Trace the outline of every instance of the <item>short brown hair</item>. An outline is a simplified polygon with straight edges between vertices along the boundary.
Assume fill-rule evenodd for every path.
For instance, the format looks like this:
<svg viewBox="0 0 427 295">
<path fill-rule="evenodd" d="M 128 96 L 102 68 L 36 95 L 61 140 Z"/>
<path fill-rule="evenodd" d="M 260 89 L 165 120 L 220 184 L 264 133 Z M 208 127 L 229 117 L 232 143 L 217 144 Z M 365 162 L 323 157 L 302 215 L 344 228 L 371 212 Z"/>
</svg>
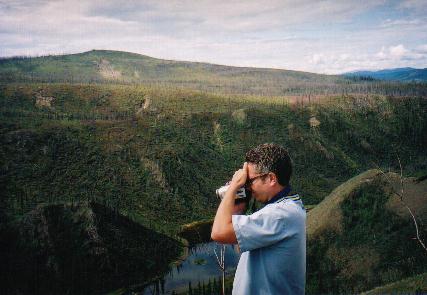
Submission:
<svg viewBox="0 0 427 295">
<path fill-rule="evenodd" d="M 289 181 L 292 174 L 292 165 L 290 157 L 287 150 L 283 147 L 279 145 L 272 143 L 266 143 L 258 146 L 252 149 L 247 152 L 245 157 L 247 162 L 249 162 L 255 165 L 258 173 L 266 173 L 273 172 L 277 176 L 279 184 L 285 186 L 289 185 Z"/>
</svg>

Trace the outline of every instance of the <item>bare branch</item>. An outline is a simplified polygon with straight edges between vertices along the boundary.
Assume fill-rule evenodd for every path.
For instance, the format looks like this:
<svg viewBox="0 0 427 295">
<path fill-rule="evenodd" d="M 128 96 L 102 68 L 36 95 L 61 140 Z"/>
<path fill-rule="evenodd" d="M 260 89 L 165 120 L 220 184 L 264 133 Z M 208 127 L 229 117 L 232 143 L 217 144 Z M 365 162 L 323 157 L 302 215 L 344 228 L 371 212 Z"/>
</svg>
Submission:
<svg viewBox="0 0 427 295">
<path fill-rule="evenodd" d="M 222 272 L 222 294 L 225 294 L 225 246 L 223 243 L 220 253 L 220 257 L 218 257 L 218 255 L 216 251 L 216 246 L 214 247 L 214 251 L 217 261 L 217 263 Z"/>
<path fill-rule="evenodd" d="M 220 255 L 219 257 L 216 251 L 216 246 L 214 249 L 214 253 L 216 257 L 217 263 L 221 270 L 224 270 L 224 259 L 225 245 L 222 245 L 222 247 L 220 251 Z"/>
<path fill-rule="evenodd" d="M 373 163 L 376 167 L 376 169 L 380 171 L 382 175 L 386 178 L 390 185 L 391 184 L 392 186 L 392 181 L 384 171 L 375 163 Z M 402 199 L 403 197 L 400 193 L 395 191 L 395 190 L 392 191 Z"/>
<path fill-rule="evenodd" d="M 396 153 L 397 158 L 399 163 L 400 169 L 400 176 L 401 192 L 401 201 L 403 201 L 404 192 L 403 177 L 403 170 L 400 159 L 399 155 Z"/>
<path fill-rule="evenodd" d="M 384 175 L 387 180 L 390 184 L 392 188 L 394 193 L 398 196 L 400 201 L 408 211 L 410 214 L 412 218 L 415 227 L 416 233 L 416 238 L 420 244 L 424 249 L 427 253 L 427 248 L 420 236 L 419 233 L 418 222 L 417 224 L 416 218 L 412 211 L 409 207 L 404 200 L 405 191 L 404 190 L 403 173 L 403 169 L 401 164 L 400 157 L 396 153 L 399 162 L 400 170 L 400 185 L 401 189 L 400 193 L 394 190 L 393 188 L 393 184 L 391 180 L 382 170 L 378 165 L 376 165 L 378 170 L 380 171 L 382 175 Z"/>
<path fill-rule="evenodd" d="M 402 202 L 409 212 L 413 220 L 415 226 L 416 232 L 416 237 L 419 242 L 423 248 L 427 251 L 427 248 L 421 239 L 420 234 L 419 236 L 419 231 L 417 222 L 415 217 L 411 210 L 406 204 L 403 200 L 401 200 Z"/>
</svg>

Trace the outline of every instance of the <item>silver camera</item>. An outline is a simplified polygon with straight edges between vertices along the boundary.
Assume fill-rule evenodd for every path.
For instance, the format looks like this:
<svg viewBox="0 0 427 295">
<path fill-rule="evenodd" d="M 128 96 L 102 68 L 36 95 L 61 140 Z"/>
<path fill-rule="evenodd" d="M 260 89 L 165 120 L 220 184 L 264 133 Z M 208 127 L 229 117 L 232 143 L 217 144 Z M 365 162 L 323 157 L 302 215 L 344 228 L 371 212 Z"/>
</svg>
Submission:
<svg viewBox="0 0 427 295">
<path fill-rule="evenodd" d="M 243 187 L 237 191 L 235 198 L 236 202 L 238 200 L 249 198 L 251 194 L 250 193 L 249 191 L 248 191 Z M 225 194 L 229 187 L 229 184 L 227 184 L 217 189 L 216 192 L 217 197 L 222 200 L 224 198 Z"/>
</svg>

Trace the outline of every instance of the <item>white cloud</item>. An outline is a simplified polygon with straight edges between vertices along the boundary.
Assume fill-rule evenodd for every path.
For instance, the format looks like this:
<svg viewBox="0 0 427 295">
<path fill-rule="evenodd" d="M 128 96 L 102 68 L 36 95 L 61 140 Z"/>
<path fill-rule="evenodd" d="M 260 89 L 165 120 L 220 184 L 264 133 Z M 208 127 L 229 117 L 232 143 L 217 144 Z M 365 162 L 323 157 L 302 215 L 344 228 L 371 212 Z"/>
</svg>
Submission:
<svg viewBox="0 0 427 295">
<path fill-rule="evenodd" d="M 389 68 L 408 67 L 413 67 L 417 68 L 424 67 L 427 63 L 427 46 L 423 45 L 413 49 L 408 48 L 401 44 L 385 47 L 384 45 L 377 53 L 364 53 L 360 52 L 346 53 L 336 53 L 324 51 L 320 51 L 306 58 L 310 62 L 303 68 L 299 70 L 313 71 L 314 68 L 316 72 L 330 74 L 337 74 L 359 70 L 376 70 Z"/>
<path fill-rule="evenodd" d="M 387 55 L 385 47 L 383 46 L 381 49 L 375 56 L 376 57 L 381 60 L 383 60 L 387 58 Z"/>
<path fill-rule="evenodd" d="M 397 45 L 388 47 L 383 46 L 379 52 L 375 55 L 379 60 L 384 61 L 391 61 L 396 62 L 403 61 L 407 61 L 414 60 L 412 61 L 421 60 L 427 60 L 427 46 L 423 45 L 417 47 L 413 49 L 407 49 L 402 43 Z"/>
<path fill-rule="evenodd" d="M 232 1 L 227 0 L 205 1 L 182 0 L 168 1 L 155 1 L 151 0 L 119 2 L 110 0 L 101 2 L 97 1 L 80 1 L 62 0 L 60 1 L 31 1 L 28 6 L 24 6 L 25 1 L 13 2 L 0 6 L 0 13 L 4 11 L 2 24 L 6 25 L 19 23 L 32 24 L 26 28 L 34 31 L 46 29 L 45 25 L 83 22 L 79 25 L 89 27 L 92 21 L 103 20 L 111 24 L 115 21 L 120 24 L 139 24 L 152 33 L 175 34 L 184 34 L 188 31 L 192 34 L 201 35 L 209 32 L 213 34 L 231 34 L 235 32 L 242 33 L 260 30 L 276 30 L 292 25 L 320 24 L 326 20 L 330 23 L 337 22 L 347 22 L 354 16 L 382 3 L 382 1 L 376 0 L 356 5 L 351 1 L 311 1 L 305 0 L 297 1 L 265 0 L 261 6 L 258 0 Z"/>
<path fill-rule="evenodd" d="M 273 30 L 292 25 L 302 25 L 323 23 L 326 20 L 331 23 L 336 22 L 347 22 L 354 16 L 373 7 L 383 4 L 383 0 L 374 0 L 356 5 L 351 1 L 336 1 L 330 0 L 322 1 L 302 0 L 298 1 L 266 0 L 262 4 L 257 0 L 245 0 L 231 1 L 227 0 L 205 1 L 196 1 L 190 0 L 176 1 L 145 1 L 144 3 L 151 8 L 146 12 L 138 10 L 138 4 L 133 7 L 134 12 L 129 12 L 127 17 L 136 18 L 148 18 L 151 20 L 168 21 L 173 20 L 173 24 L 180 26 L 182 21 L 184 23 L 193 21 L 198 26 L 194 30 L 204 32 L 206 28 L 214 32 L 213 33 L 226 31 L 230 33 L 235 32 L 243 32 L 249 30 Z M 103 13 L 94 7 L 92 13 Z M 110 7 L 114 10 L 114 5 Z"/>
<path fill-rule="evenodd" d="M 408 50 L 401 44 L 400 44 L 396 46 L 392 46 L 389 48 L 389 52 L 391 57 L 399 59 L 408 54 Z"/>
<path fill-rule="evenodd" d="M 310 63 L 312 63 L 314 65 L 320 65 L 325 63 L 325 56 L 323 54 L 319 54 L 315 53 L 317 54 L 313 54 L 310 59 Z"/>
<path fill-rule="evenodd" d="M 401 28 L 403 26 L 416 26 L 420 25 L 424 23 L 421 19 L 387 19 L 387 20 L 383 22 L 381 26 L 384 27 L 397 27 Z"/>
</svg>

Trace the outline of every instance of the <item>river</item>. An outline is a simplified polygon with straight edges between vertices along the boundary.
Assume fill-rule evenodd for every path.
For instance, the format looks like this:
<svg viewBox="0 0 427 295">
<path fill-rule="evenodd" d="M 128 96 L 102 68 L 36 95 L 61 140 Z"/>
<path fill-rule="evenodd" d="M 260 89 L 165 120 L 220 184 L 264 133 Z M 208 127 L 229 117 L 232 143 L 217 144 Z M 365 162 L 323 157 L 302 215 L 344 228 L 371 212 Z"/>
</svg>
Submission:
<svg viewBox="0 0 427 295">
<path fill-rule="evenodd" d="M 141 292 L 136 292 L 131 294 L 147 295 L 156 294 L 172 294 L 173 291 L 178 292 L 182 292 L 189 289 L 188 288 L 190 282 L 193 288 L 198 286 L 199 282 L 207 284 L 209 280 L 213 282 L 214 277 L 217 281 L 221 278 L 222 273 L 218 265 L 214 250 L 215 248 L 219 257 L 222 246 L 214 242 L 209 242 L 207 243 L 200 243 L 190 248 L 189 256 L 179 265 L 174 267 L 161 279 L 148 286 Z M 225 250 L 225 262 L 226 276 L 234 275 L 235 270 L 240 256 L 234 246 L 230 245 L 226 245 Z"/>
</svg>

